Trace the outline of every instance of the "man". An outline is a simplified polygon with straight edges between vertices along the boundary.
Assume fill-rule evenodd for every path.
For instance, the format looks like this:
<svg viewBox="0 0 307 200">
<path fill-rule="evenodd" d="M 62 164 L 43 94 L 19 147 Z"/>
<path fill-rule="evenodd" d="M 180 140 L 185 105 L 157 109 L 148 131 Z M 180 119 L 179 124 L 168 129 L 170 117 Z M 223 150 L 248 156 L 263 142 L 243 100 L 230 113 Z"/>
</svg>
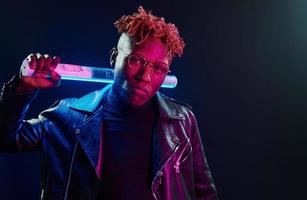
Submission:
<svg viewBox="0 0 307 200">
<path fill-rule="evenodd" d="M 0 105 L 0 126 L 1 130 L 0 141 L 0 151 L 18 151 L 41 150 L 43 167 L 41 178 L 42 199 L 88 199 L 92 200 L 105 199 L 159 199 L 163 200 L 182 199 L 197 199 L 212 200 L 218 198 L 204 154 L 200 136 L 195 118 L 189 106 L 182 104 L 158 92 L 169 70 L 170 65 L 174 56 L 180 56 L 183 52 L 184 43 L 178 32 L 177 28 L 172 24 L 165 23 L 164 19 L 155 16 L 139 7 L 138 12 L 121 18 L 114 23 L 121 35 L 117 47 L 111 51 L 110 61 L 115 71 L 114 83 L 98 91 L 93 92 L 81 98 L 68 98 L 55 103 L 52 107 L 42 112 L 37 119 L 24 120 L 28 107 L 37 94 L 38 89 L 50 88 L 59 84 L 60 76 L 53 70 L 61 60 L 57 57 L 51 57 L 47 55 L 32 54 L 27 58 L 31 68 L 35 69 L 36 78 L 16 76 L 3 87 Z M 52 78 L 46 78 L 48 74 Z"/>
</svg>

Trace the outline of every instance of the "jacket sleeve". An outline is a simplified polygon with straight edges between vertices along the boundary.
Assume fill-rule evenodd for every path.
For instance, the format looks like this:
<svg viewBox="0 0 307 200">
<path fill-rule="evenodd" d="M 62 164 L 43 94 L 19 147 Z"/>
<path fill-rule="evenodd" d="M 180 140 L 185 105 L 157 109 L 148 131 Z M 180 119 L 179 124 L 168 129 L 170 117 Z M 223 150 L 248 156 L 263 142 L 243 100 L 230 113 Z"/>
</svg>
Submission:
<svg viewBox="0 0 307 200">
<path fill-rule="evenodd" d="M 19 79 L 16 76 L 7 83 L 3 85 L 0 97 L 0 152 L 32 151 L 38 149 L 42 135 L 42 131 L 41 120 L 38 119 L 24 120 L 26 114 L 32 101 L 34 100 L 37 95 L 38 91 L 35 91 L 31 93 L 24 94 L 20 94 L 15 92 L 15 87 Z"/>
<path fill-rule="evenodd" d="M 192 128 L 191 126 L 192 135 L 191 142 L 193 150 L 192 149 L 193 154 L 194 180 L 195 189 L 197 200 L 218 200 L 217 192 L 214 184 L 208 164 L 205 156 L 201 138 L 198 127 L 197 122 L 192 112 Z"/>
</svg>

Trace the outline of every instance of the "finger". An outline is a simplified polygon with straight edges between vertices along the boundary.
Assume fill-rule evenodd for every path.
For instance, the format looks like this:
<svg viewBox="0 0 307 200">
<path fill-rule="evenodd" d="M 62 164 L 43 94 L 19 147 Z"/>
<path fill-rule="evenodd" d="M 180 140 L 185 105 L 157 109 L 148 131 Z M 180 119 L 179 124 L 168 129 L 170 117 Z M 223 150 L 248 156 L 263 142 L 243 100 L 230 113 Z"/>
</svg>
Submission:
<svg viewBox="0 0 307 200">
<path fill-rule="evenodd" d="M 30 61 L 32 56 L 36 56 L 34 55 L 36 54 L 33 53 L 29 54 L 26 58 L 26 60 Z"/>
<path fill-rule="evenodd" d="M 45 54 L 44 57 L 45 58 L 43 72 L 44 74 L 48 74 L 52 69 L 50 69 L 51 64 L 52 62 L 52 58 L 47 54 Z"/>
<path fill-rule="evenodd" d="M 50 68 L 52 70 L 54 70 L 60 62 L 61 60 L 61 58 L 57 56 L 54 56 L 52 60 L 52 62 Z"/>
<path fill-rule="evenodd" d="M 26 59 L 29 63 L 30 70 L 31 69 L 35 69 L 36 68 L 37 60 L 36 55 L 32 53 L 28 55 Z"/>
<path fill-rule="evenodd" d="M 50 72 L 51 80 L 54 84 L 54 86 L 58 87 L 59 86 L 61 81 L 61 77 L 57 72 L 53 71 Z"/>
<path fill-rule="evenodd" d="M 39 88 L 44 89 L 54 87 L 58 85 L 56 85 L 57 83 L 56 82 L 48 79 L 44 79 L 38 86 Z M 44 78 L 39 78 L 42 79 Z"/>
<path fill-rule="evenodd" d="M 44 56 L 43 56 L 39 53 L 37 53 L 36 56 L 38 60 L 37 61 L 37 66 L 35 70 L 35 71 L 37 74 L 41 74 L 43 73 L 44 63 L 45 59 Z"/>
</svg>

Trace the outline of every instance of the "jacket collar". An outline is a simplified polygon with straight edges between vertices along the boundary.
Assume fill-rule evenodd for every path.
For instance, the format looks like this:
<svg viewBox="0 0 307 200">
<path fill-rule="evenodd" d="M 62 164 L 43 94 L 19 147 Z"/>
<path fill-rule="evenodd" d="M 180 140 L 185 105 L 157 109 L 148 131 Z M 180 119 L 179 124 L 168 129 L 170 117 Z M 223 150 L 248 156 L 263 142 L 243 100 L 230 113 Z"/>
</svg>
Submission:
<svg viewBox="0 0 307 200">
<path fill-rule="evenodd" d="M 103 89 L 89 93 L 69 105 L 70 108 L 85 112 L 90 113 L 83 121 L 83 123 L 79 126 L 80 130 L 77 139 L 88 157 L 96 172 L 97 176 L 100 180 L 102 160 L 100 159 L 102 154 L 102 144 L 100 134 L 102 130 L 101 127 L 101 102 L 104 97 L 106 92 L 110 89 L 112 85 L 106 85 Z M 159 111 L 159 118 L 153 143 L 154 152 L 153 159 L 153 179 L 157 172 L 162 168 L 164 164 L 176 150 L 181 143 L 180 139 L 176 135 L 170 128 L 166 128 L 168 125 L 167 121 L 172 120 L 185 120 L 184 116 L 182 112 L 178 107 L 177 104 L 171 101 L 175 101 L 159 92 L 158 91 L 154 98 L 157 104 Z M 88 137 L 88 133 L 92 133 L 92 137 Z M 90 116 L 98 116 L 96 117 L 88 117 Z M 92 131 L 94 130 L 101 130 L 99 131 Z"/>
<path fill-rule="evenodd" d="M 103 89 L 92 92 L 84 96 L 77 100 L 73 103 L 69 105 L 69 107 L 82 111 L 93 113 L 98 109 L 105 94 L 112 86 L 112 84 L 106 85 Z M 184 119 L 184 115 L 183 114 L 175 105 L 172 101 L 174 100 L 170 98 L 159 92 L 157 92 L 154 98 L 158 106 L 159 110 L 160 118 L 164 120 L 171 119 Z"/>
<path fill-rule="evenodd" d="M 80 98 L 73 103 L 69 105 L 69 107 L 77 110 L 84 111 L 88 112 L 93 113 L 98 109 L 102 99 L 107 91 L 111 88 L 112 85 L 110 84 L 101 89 L 102 90 L 97 90 L 86 95 Z"/>
<path fill-rule="evenodd" d="M 175 103 L 174 103 L 172 98 L 168 97 L 163 94 L 159 92 L 157 92 L 157 93 L 154 98 L 155 98 L 156 101 L 159 109 L 159 116 L 162 120 L 175 119 L 183 120 L 184 118 L 184 116 L 181 110 L 177 107 Z"/>
</svg>

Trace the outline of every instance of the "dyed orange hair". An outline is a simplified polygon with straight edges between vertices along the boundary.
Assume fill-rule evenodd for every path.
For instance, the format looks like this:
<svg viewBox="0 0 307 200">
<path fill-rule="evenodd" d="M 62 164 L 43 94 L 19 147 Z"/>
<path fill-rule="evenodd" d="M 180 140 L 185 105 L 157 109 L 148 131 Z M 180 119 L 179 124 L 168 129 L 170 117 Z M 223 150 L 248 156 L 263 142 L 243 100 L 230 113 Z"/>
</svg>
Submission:
<svg viewBox="0 0 307 200">
<path fill-rule="evenodd" d="M 141 44 L 144 41 L 149 37 L 154 36 L 152 37 L 160 38 L 163 43 L 165 44 L 169 54 L 172 56 L 178 56 L 180 57 L 183 53 L 183 49 L 185 45 L 184 41 L 180 36 L 178 30 L 175 25 L 170 23 L 166 23 L 163 17 L 158 17 L 151 14 L 151 11 L 147 11 L 141 6 L 138 7 L 138 12 L 131 15 L 124 15 L 120 18 L 114 23 L 115 27 L 117 28 L 119 33 L 127 33 L 129 36 L 134 38 L 137 45 Z"/>
</svg>

